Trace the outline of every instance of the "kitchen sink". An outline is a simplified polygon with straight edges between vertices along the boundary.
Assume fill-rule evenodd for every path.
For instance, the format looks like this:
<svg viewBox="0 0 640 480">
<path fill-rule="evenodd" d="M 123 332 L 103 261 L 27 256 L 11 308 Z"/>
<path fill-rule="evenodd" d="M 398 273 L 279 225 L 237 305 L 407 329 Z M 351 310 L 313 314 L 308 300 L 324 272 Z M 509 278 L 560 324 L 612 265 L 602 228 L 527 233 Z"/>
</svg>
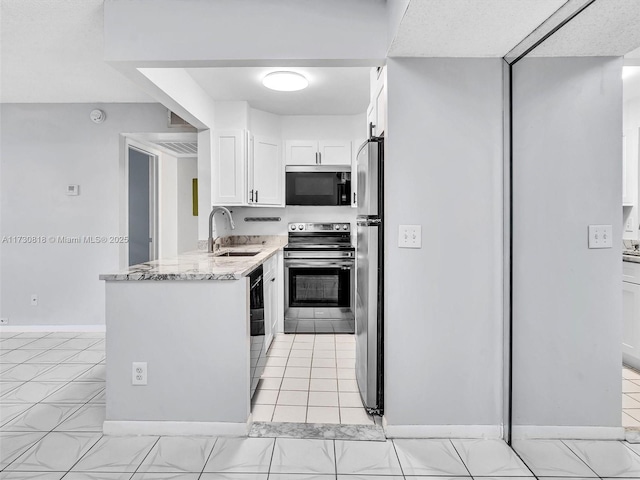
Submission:
<svg viewBox="0 0 640 480">
<path fill-rule="evenodd" d="M 251 257 L 256 255 L 261 252 L 255 251 L 230 251 L 222 253 L 221 253 L 214 255 L 217 257 Z"/>
</svg>

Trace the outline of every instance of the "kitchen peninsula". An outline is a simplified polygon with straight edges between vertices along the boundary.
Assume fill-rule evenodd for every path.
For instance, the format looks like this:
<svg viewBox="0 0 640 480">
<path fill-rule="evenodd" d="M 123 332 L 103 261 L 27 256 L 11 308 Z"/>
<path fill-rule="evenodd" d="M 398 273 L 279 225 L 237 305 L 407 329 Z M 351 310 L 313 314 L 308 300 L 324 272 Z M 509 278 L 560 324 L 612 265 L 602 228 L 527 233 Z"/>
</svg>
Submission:
<svg viewBox="0 0 640 480">
<path fill-rule="evenodd" d="M 123 272 L 101 275 L 100 279 L 106 281 L 106 345 L 107 365 L 105 434 L 183 434 L 246 435 L 250 409 L 250 372 L 249 273 L 279 253 L 286 242 L 286 237 L 251 237 L 230 237 L 216 254 L 199 251 L 186 253 L 174 258 L 153 261 L 133 266 Z M 147 369 L 147 385 L 133 385 L 133 362 L 145 362 Z"/>
</svg>

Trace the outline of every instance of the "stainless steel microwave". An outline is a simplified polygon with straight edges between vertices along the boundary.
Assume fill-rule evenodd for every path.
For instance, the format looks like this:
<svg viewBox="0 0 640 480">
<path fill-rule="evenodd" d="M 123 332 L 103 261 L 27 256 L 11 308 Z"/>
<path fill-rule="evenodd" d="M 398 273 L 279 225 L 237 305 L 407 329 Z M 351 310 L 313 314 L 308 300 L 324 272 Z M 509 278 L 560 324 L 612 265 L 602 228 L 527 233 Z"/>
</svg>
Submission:
<svg viewBox="0 0 640 480">
<path fill-rule="evenodd" d="M 286 166 L 286 205 L 307 205 L 328 206 L 351 205 L 351 173 L 349 167 L 331 166 Z"/>
</svg>

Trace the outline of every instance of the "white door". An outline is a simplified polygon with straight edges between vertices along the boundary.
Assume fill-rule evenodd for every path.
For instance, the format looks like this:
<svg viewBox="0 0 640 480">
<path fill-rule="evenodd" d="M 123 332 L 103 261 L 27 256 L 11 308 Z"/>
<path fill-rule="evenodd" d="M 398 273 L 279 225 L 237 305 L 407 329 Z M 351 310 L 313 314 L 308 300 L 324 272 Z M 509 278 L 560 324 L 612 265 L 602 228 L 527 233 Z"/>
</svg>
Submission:
<svg viewBox="0 0 640 480">
<path fill-rule="evenodd" d="M 263 137 L 256 136 L 253 142 L 252 179 L 250 188 L 254 190 L 253 195 L 253 204 L 268 205 L 283 205 L 283 184 L 284 174 L 281 156 L 281 145 L 279 140 Z"/>
<path fill-rule="evenodd" d="M 285 142 L 286 150 L 286 165 L 316 165 L 318 162 L 318 141 L 296 140 L 289 140 Z"/>
<path fill-rule="evenodd" d="M 245 174 L 246 152 L 246 132 L 242 130 L 214 131 L 212 151 L 212 200 L 215 205 L 241 205 L 245 203 Z"/>
<path fill-rule="evenodd" d="M 350 167 L 352 159 L 351 141 L 344 141 L 338 140 L 334 141 L 326 140 L 322 140 L 318 142 L 319 158 L 319 164 L 324 165 L 346 165 Z"/>
</svg>

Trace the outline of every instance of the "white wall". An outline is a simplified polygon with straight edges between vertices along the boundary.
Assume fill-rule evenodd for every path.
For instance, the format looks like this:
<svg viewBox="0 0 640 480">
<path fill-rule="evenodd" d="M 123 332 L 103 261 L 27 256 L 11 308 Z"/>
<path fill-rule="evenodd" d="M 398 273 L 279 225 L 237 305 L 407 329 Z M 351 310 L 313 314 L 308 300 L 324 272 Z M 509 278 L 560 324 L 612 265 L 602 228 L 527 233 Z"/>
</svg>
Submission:
<svg viewBox="0 0 640 480">
<path fill-rule="evenodd" d="M 502 131 L 502 67 L 500 59 L 388 59 L 388 138 L 386 146 L 385 192 L 385 290 L 385 396 L 385 415 L 392 433 L 402 436 L 408 432 L 405 426 L 422 425 L 412 434 L 469 435 L 499 435 L 502 418 Z M 422 225 L 422 249 L 398 249 L 398 228 L 401 223 Z M 480 429 L 456 431 L 449 426 L 476 425 Z"/>
<path fill-rule="evenodd" d="M 269 0 L 224 0 L 204 2 L 199 0 L 109 0 L 104 4 L 105 46 L 105 59 L 122 61 L 143 60 L 161 62 L 184 60 L 210 62 L 214 60 L 233 62 L 267 60 L 280 60 L 289 64 L 296 59 L 367 61 L 384 58 L 387 50 L 387 13 L 385 0 Z"/>
<path fill-rule="evenodd" d="M 0 128 L 1 162 L 1 235 L 67 236 L 98 235 L 119 235 L 119 189 L 120 133 L 125 132 L 166 132 L 166 109 L 158 104 L 3 104 Z M 118 270 L 119 253 L 118 244 L 39 244 L 1 244 L 2 289 L 0 293 L 0 316 L 9 318 L 10 325 L 43 324 L 100 324 L 104 322 L 104 283 L 98 280 L 98 274 Z M 89 120 L 89 112 L 96 107 L 104 108 L 108 119 L 98 126 Z M 75 197 L 65 195 L 66 184 L 80 184 L 80 195 Z M 39 306 L 30 306 L 29 298 L 32 293 L 39 294 Z"/>
<path fill-rule="evenodd" d="M 197 249 L 198 241 L 198 217 L 193 215 L 192 180 L 198 176 L 197 158 L 179 158 L 177 164 L 177 208 L 178 216 L 177 249 L 178 253 L 195 250 Z"/>
<path fill-rule="evenodd" d="M 158 229 L 159 240 L 158 259 L 167 258 L 175 256 L 178 251 L 178 185 L 177 181 L 178 171 L 178 159 L 172 155 L 162 154 L 158 160 Z"/>
<path fill-rule="evenodd" d="M 620 242 L 614 240 L 612 249 L 588 250 L 587 245 L 588 224 L 613 224 L 613 239 L 621 239 L 621 156 L 622 104 L 621 59 L 607 58 L 522 59 L 514 68 L 513 88 L 513 436 L 530 434 L 544 426 L 619 427 L 621 423 L 621 258 Z M 574 438 L 575 431 L 565 427 L 560 434 Z M 594 429 L 586 437 L 598 434 Z"/>
</svg>

